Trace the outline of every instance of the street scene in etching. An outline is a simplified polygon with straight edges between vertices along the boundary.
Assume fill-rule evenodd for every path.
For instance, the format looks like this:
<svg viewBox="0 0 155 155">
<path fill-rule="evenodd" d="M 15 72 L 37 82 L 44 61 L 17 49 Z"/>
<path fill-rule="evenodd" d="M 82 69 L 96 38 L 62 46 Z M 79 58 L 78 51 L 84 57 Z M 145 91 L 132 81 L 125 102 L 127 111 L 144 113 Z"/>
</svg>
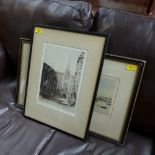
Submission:
<svg viewBox="0 0 155 155">
<path fill-rule="evenodd" d="M 74 48 L 68 47 L 52 44 L 46 43 L 44 46 L 44 56 L 42 74 L 40 86 L 40 93 L 39 100 L 43 103 L 49 104 L 57 110 L 61 110 L 61 111 L 74 114 L 76 109 L 76 106 L 78 103 L 79 92 L 81 84 L 85 63 L 86 55 L 86 51 Z"/>
<path fill-rule="evenodd" d="M 119 80 L 120 79 L 113 78 L 108 76 L 102 75 L 101 76 L 98 89 L 97 95 L 95 103 L 94 111 L 95 109 L 95 111 L 105 115 L 109 115 L 112 107 L 115 100 L 118 86 Z"/>
</svg>

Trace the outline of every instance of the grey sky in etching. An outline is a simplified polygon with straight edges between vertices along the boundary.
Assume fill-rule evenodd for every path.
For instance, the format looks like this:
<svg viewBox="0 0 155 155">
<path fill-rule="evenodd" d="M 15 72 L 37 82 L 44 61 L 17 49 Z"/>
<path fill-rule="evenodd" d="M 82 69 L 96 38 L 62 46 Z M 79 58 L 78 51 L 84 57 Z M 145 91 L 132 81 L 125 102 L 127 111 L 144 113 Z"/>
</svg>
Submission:
<svg viewBox="0 0 155 155">
<path fill-rule="evenodd" d="M 98 92 L 97 94 L 100 96 L 111 97 L 112 98 L 114 94 L 114 92 L 115 90 L 116 92 L 115 87 L 116 89 L 117 79 L 109 78 L 105 76 L 102 75 L 101 78 L 99 85 Z"/>
<path fill-rule="evenodd" d="M 70 71 L 73 76 L 74 74 L 76 69 L 77 61 L 78 57 L 80 56 L 81 52 L 85 52 L 85 50 L 78 49 L 69 47 L 62 46 L 48 43 L 45 43 L 44 47 L 45 53 L 44 58 L 44 62 L 45 62 L 57 71 L 60 72 L 64 73 L 67 67 L 69 66 Z"/>
</svg>

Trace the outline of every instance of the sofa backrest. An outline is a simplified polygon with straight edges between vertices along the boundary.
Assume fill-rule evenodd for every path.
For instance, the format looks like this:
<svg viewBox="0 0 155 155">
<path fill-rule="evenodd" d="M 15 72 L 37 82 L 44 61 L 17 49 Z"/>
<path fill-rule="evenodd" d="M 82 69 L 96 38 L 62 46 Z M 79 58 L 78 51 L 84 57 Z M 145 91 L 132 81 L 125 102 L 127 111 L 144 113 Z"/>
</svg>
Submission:
<svg viewBox="0 0 155 155">
<path fill-rule="evenodd" d="M 155 72 L 155 19 L 153 18 L 137 15 L 129 13 L 123 12 L 117 10 L 105 8 L 100 8 L 97 12 L 94 20 L 93 30 L 99 33 L 110 33 L 110 36 L 108 48 L 108 52 L 113 54 L 130 57 L 132 58 L 143 59 L 147 61 L 146 67 L 141 87 L 137 101 L 133 117 L 131 124 L 134 129 L 143 131 L 149 133 L 154 133 L 155 129 Z"/>
<path fill-rule="evenodd" d="M 17 68 L 17 64 L 18 60 L 20 37 L 24 37 L 31 38 L 32 36 L 33 24 L 38 24 L 60 26 L 68 28 L 82 30 L 86 31 L 90 29 L 92 22 L 92 16 L 91 5 L 88 3 L 83 1 L 55 0 L 1 0 L 0 5 L 0 39 L 2 40 L 14 67 L 15 68 Z"/>
<path fill-rule="evenodd" d="M 91 4 L 97 8 L 100 7 L 104 7 L 113 8 L 117 9 L 131 12 L 139 14 L 144 14 L 142 15 L 146 14 L 146 11 L 151 11 L 147 9 L 149 9 L 150 1 L 151 0 L 89 0 Z"/>
</svg>

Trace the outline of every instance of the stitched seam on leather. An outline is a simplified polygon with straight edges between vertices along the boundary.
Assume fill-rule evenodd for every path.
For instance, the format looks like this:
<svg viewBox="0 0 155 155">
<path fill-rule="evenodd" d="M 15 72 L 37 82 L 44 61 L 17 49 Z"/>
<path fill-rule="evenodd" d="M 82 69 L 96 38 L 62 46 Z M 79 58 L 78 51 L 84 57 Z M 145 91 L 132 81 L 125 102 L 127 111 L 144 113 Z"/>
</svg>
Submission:
<svg viewBox="0 0 155 155">
<path fill-rule="evenodd" d="M 81 17 L 86 14 L 83 10 L 79 9 L 76 8 L 69 5 L 66 5 L 59 2 L 53 1 L 51 2 L 53 2 L 61 5 L 65 7 L 72 7 L 70 8 L 77 10 L 75 11 L 79 12 L 80 16 L 80 22 L 83 23 L 83 28 L 84 28 L 86 24 L 87 26 L 88 21 L 88 19 L 85 25 L 82 21 L 83 18 Z"/>
<path fill-rule="evenodd" d="M 74 9 L 79 12 L 80 16 L 80 22 L 82 23 L 83 23 L 83 26 L 84 29 L 85 25 L 86 27 L 89 22 L 89 18 L 91 13 L 91 9 L 89 10 L 88 15 L 88 20 L 84 22 L 84 23 L 82 22 L 83 20 L 82 21 L 83 17 L 82 16 L 86 14 L 86 12 L 80 9 L 78 9 L 72 6 L 63 4 L 59 2 L 53 1 L 49 1 L 51 2 L 59 4 L 65 7 L 70 7 Z M 89 2 L 87 6 L 90 8 L 90 5 Z"/>
<path fill-rule="evenodd" d="M 148 20 L 152 20 L 155 19 L 154 17 L 142 15 L 134 13 L 121 10 L 112 8 L 104 7 L 102 7 L 98 9 L 96 13 L 99 12 L 99 13 L 102 12 L 102 11 L 104 8 L 109 10 L 113 12 L 121 13 L 126 14 L 132 16 L 140 17 L 145 18 Z"/>
<path fill-rule="evenodd" d="M 57 3 L 64 6 L 70 7 L 80 12 L 81 12 L 85 13 L 86 12 L 80 9 L 78 9 L 75 7 L 68 5 L 58 2 L 54 1 L 50 1 L 56 3 Z"/>
</svg>

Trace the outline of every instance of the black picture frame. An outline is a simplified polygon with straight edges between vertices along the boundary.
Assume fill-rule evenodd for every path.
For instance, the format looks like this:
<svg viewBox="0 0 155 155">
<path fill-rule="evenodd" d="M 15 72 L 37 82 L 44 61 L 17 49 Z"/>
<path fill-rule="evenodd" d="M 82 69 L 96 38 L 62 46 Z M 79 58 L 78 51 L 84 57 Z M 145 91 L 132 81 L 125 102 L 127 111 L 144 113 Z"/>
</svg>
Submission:
<svg viewBox="0 0 155 155">
<path fill-rule="evenodd" d="M 17 80 L 16 97 L 16 103 L 15 105 L 20 108 L 23 109 L 25 100 L 26 87 L 28 75 L 28 70 L 30 58 L 30 51 L 31 43 L 31 39 L 25 38 L 20 38 L 20 42 L 19 55 L 19 59 L 17 75 Z M 21 89 L 21 87 L 22 83 L 23 85 Z M 24 81 L 24 83 L 21 82 Z M 25 48 L 23 47 L 26 46 Z"/>
<path fill-rule="evenodd" d="M 76 31 L 62 28 L 40 25 L 35 25 L 34 30 L 33 43 L 32 41 L 31 52 L 30 61 L 28 75 L 28 80 L 26 90 L 26 94 L 24 111 L 24 115 L 29 118 L 38 121 L 42 123 L 53 127 L 59 130 L 74 136 L 75 137 L 82 139 L 86 139 L 86 135 L 87 135 L 93 110 L 93 104 L 95 99 L 96 93 L 96 86 L 98 85 L 99 79 L 99 75 L 100 75 L 103 63 L 107 45 L 108 36 L 107 34 L 103 35 L 96 34 L 96 33 Z M 86 80 L 86 75 L 90 74 L 92 65 L 93 66 L 97 66 L 96 68 L 94 67 L 96 70 L 94 76 L 92 79 L 95 83 L 89 87 L 94 87 L 88 90 L 93 94 L 92 95 L 90 99 L 86 99 L 90 101 L 84 102 L 83 102 L 88 109 L 85 114 L 81 111 L 80 112 L 82 114 L 88 116 L 83 117 L 79 116 L 79 111 L 79 109 L 82 110 L 84 108 L 79 108 L 81 104 L 83 104 L 79 100 L 78 98 L 78 108 L 74 114 L 73 115 L 76 115 L 78 112 L 78 118 L 79 117 L 83 118 L 78 120 L 83 122 L 81 124 L 80 122 L 81 127 L 77 130 L 78 129 L 65 129 L 70 125 L 65 125 L 65 127 L 59 127 L 64 121 L 64 117 L 69 118 L 71 115 L 68 117 L 68 114 L 64 115 L 65 112 L 63 112 L 63 122 L 61 122 L 62 117 L 61 119 L 60 117 L 60 123 L 57 119 L 57 121 L 49 119 L 51 117 L 47 116 L 52 113 L 52 117 L 58 118 L 57 112 L 60 115 L 61 110 L 56 109 L 46 104 L 46 106 L 42 105 L 43 101 L 41 96 L 41 99 L 36 103 L 34 105 L 32 100 L 36 97 L 35 95 L 35 91 L 37 90 L 32 91 L 32 82 L 34 85 L 34 81 L 38 79 L 36 78 L 33 79 L 33 72 L 34 60 L 33 62 L 34 57 L 38 55 L 43 52 L 42 51 L 41 49 L 39 52 L 40 46 L 43 50 L 43 46 L 45 45 L 45 47 L 44 48 L 49 47 L 53 47 L 57 50 L 59 46 L 59 42 L 61 47 L 62 48 L 69 46 L 71 52 L 73 50 L 70 48 L 75 48 L 74 51 L 77 47 L 77 54 L 80 48 L 81 51 L 85 50 L 85 52 L 87 52 L 91 51 L 91 54 L 87 53 L 87 57 L 83 58 L 87 60 L 84 62 L 89 64 L 84 64 L 84 66 L 90 69 L 86 74 L 86 69 L 81 74 L 81 78 L 85 79 L 84 83 L 82 79 L 81 85 L 85 84 Z M 90 45 L 85 44 L 80 40 L 76 40 L 77 36 L 84 39 L 88 38 L 87 42 L 89 42 L 89 37 L 94 38 L 93 43 L 90 38 L 90 42 L 94 45 L 99 44 L 100 45 L 94 48 L 101 50 L 99 51 L 94 53 L 94 52 L 90 47 Z M 58 37 L 62 38 L 61 37 L 62 32 L 64 34 L 68 34 L 71 38 L 66 38 L 71 40 L 65 41 L 64 39 L 60 39 L 60 42 L 58 38 Z M 81 43 L 84 46 L 88 46 L 86 51 L 84 48 L 80 47 L 78 48 L 77 44 L 81 47 Z M 91 56 L 92 55 L 94 56 L 97 61 L 92 63 L 90 58 L 95 59 Z M 35 97 L 33 98 L 30 94 L 30 90 L 31 90 L 33 94 Z M 34 73 L 38 75 L 40 70 L 42 70 L 42 74 L 43 74 L 43 70 L 42 69 L 38 69 L 38 73 Z M 42 113 L 43 110 L 44 115 L 47 115 L 44 118 L 42 114 L 37 115 L 39 114 L 38 113 Z M 52 35 L 55 35 L 54 41 L 51 39 Z M 73 44 L 70 47 L 69 43 L 74 42 L 78 44 L 71 43 Z M 73 124 L 75 123 L 78 128 L 77 122 L 73 121 L 72 122 Z M 42 64 L 42 68 L 44 68 L 43 66 L 48 67 L 48 65 L 44 65 Z M 70 123 L 71 121 L 66 121 L 68 123 L 73 127 Z M 84 124 L 85 121 L 87 123 L 83 126 L 81 125 L 83 123 Z M 79 93 L 85 101 L 86 100 L 83 96 Z M 38 60 L 38 57 L 37 58 L 35 58 L 39 61 L 43 61 L 41 59 Z M 57 37 L 56 33 L 60 34 Z M 37 47 L 36 43 L 40 45 Z M 41 82 L 42 80 L 41 75 L 40 78 Z M 36 84 L 37 87 L 39 87 L 39 82 L 38 85 Z M 38 106 L 38 110 L 36 109 L 37 105 Z M 50 122 L 54 121 L 53 122 L 55 123 L 48 123 Z M 48 53 L 45 49 L 45 53 Z M 81 133 L 79 133 L 79 130 L 81 130 Z M 71 36 L 74 35 L 73 39 Z M 36 54 L 36 48 L 37 50 L 37 55 Z M 96 40 L 95 44 L 94 43 L 95 39 Z M 37 111 L 38 112 L 36 114 L 35 111 Z M 40 36 L 43 35 L 43 38 Z M 46 58 L 44 57 L 43 57 L 44 60 Z M 47 40 L 44 38 L 48 38 Z M 47 59 L 48 61 L 48 57 L 47 55 Z M 41 107 L 41 111 L 39 110 Z M 50 112 L 48 111 L 50 108 Z M 74 120 L 76 116 L 75 116 L 73 120 Z M 97 56 L 95 55 L 100 54 Z M 52 31 L 52 33 L 49 32 Z M 36 38 L 39 37 L 39 39 Z M 88 60 L 89 57 L 89 62 Z"/>
<path fill-rule="evenodd" d="M 97 127 L 97 123 L 98 125 L 100 122 L 103 126 L 104 123 L 106 127 L 103 127 L 111 131 L 116 132 L 117 130 L 116 126 L 113 125 L 114 122 L 106 122 L 107 120 L 110 121 L 110 120 L 113 116 L 109 113 L 107 116 L 103 116 L 103 120 L 102 118 L 98 123 L 97 120 L 98 119 L 92 119 L 95 117 L 95 113 L 98 113 L 99 111 L 95 110 L 95 104 L 90 127 L 89 132 L 92 135 L 102 138 L 106 140 L 122 146 L 126 143 L 125 142 L 128 131 L 134 108 L 139 91 L 143 76 L 144 71 L 145 69 L 146 61 L 132 58 L 115 55 L 109 54 L 107 52 L 106 57 L 101 75 L 103 74 L 105 77 L 106 73 L 106 65 L 108 69 L 108 74 L 113 77 L 113 73 L 114 72 L 110 71 L 110 67 L 115 67 L 112 63 L 107 63 L 106 61 L 115 61 L 121 63 L 126 64 L 126 70 L 130 71 L 128 72 L 132 72 L 136 71 L 136 73 L 132 90 L 129 92 L 131 96 L 127 103 L 127 107 L 128 107 L 127 111 L 124 116 L 124 122 L 119 132 L 120 132 L 120 138 L 116 139 L 114 138 L 116 137 L 110 137 L 110 132 L 109 132 L 102 130 L 102 134 L 100 130 L 100 132 L 95 131 L 95 127 L 93 127 L 94 123 Z M 116 89 L 117 92 L 115 96 L 114 94 L 115 99 L 113 105 L 115 105 L 113 108 L 118 108 L 118 106 L 117 104 L 117 107 L 115 101 L 118 104 L 117 99 L 118 91 L 120 91 L 119 84 L 118 87 Z M 98 85 L 98 89 L 99 91 L 100 84 Z M 120 70 L 117 67 L 116 68 L 116 70 Z M 117 119 L 117 112 L 115 116 Z M 100 124 L 98 127 L 99 128 L 100 128 Z M 121 73 L 120 76 L 122 76 L 123 77 Z M 110 124 L 109 126 L 106 124 Z M 128 81 L 129 83 L 131 82 L 129 81 Z M 125 91 L 125 90 L 126 89 L 122 90 Z M 101 81 L 101 76 L 100 79 Z M 110 117 L 108 118 L 105 117 Z M 115 122 L 117 121 L 116 119 Z"/>
</svg>

